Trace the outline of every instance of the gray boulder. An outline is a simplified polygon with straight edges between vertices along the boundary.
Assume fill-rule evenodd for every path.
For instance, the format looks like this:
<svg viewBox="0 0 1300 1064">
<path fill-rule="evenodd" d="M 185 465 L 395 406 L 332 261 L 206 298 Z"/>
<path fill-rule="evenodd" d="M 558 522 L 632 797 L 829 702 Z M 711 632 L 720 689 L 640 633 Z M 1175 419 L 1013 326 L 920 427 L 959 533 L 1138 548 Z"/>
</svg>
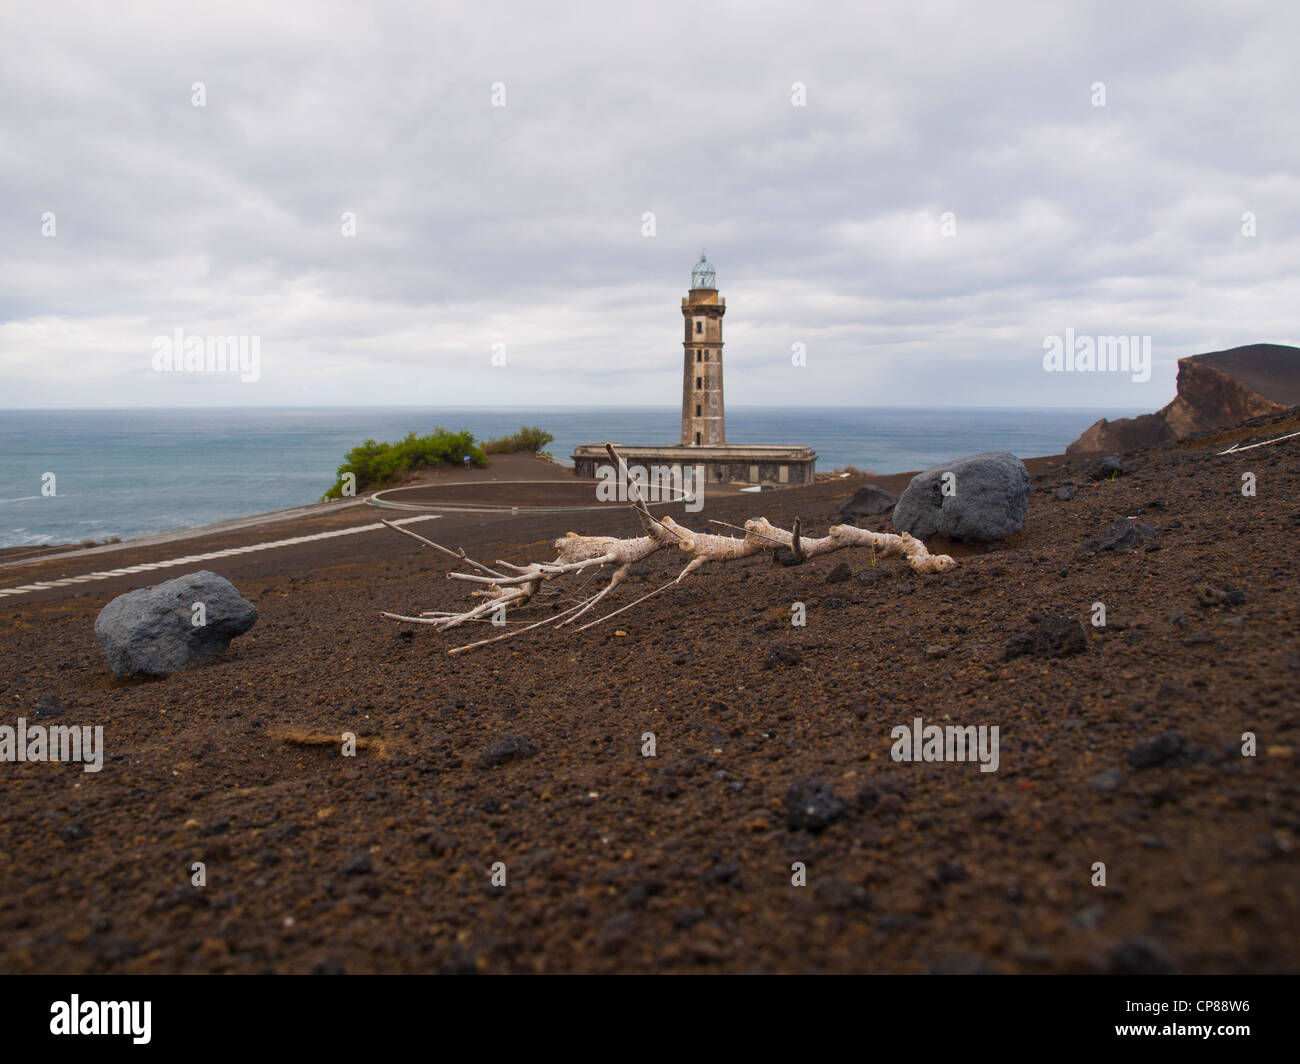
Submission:
<svg viewBox="0 0 1300 1064">
<path fill-rule="evenodd" d="M 898 499 L 893 495 L 875 485 L 863 485 L 858 488 L 853 498 L 839 508 L 839 513 L 847 517 L 859 517 L 876 516 L 889 512 L 896 506 Z"/>
<path fill-rule="evenodd" d="M 231 640 L 249 630 L 259 618 L 256 608 L 242 597 L 228 580 L 210 571 L 199 571 L 147 588 L 139 589 L 116 597 L 97 615 L 94 631 L 116 677 L 126 678 L 138 675 L 165 676 L 182 669 L 209 661 L 226 650 Z M 195 610 L 195 603 L 202 603 L 202 610 Z"/>
<path fill-rule="evenodd" d="M 924 540 L 938 534 L 956 540 L 991 541 L 1001 539 L 1021 529 L 1026 516 L 1031 478 L 1023 463 L 1014 455 L 1004 452 L 987 452 L 931 467 L 913 477 L 894 510 L 892 521 L 894 528 Z M 951 484 L 950 495 L 943 492 L 946 479 Z"/>
</svg>

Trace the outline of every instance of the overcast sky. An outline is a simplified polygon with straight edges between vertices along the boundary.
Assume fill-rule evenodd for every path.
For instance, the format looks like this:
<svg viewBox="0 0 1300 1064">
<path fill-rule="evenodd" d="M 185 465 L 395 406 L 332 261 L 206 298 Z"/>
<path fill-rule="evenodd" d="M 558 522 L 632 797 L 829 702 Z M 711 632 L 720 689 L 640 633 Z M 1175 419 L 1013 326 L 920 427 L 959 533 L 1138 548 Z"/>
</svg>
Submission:
<svg viewBox="0 0 1300 1064">
<path fill-rule="evenodd" d="M 171 3 L 46 1 L 0 8 L 0 405 L 28 407 L 249 404 L 672 405 L 680 401 L 682 298 L 701 247 L 708 249 L 724 298 L 728 404 L 1077 406 L 1155 409 L 1171 398 L 1177 357 L 1258 341 L 1300 341 L 1300 19 L 1295 3 L 1100 2 L 697 3 Z M 1044 372 L 1044 339 L 1065 332 L 1151 336 L 1152 375 Z M 154 337 L 184 334 L 258 336 L 261 377 L 154 371 Z M 804 344 L 807 365 L 791 365 L 792 344 Z"/>
</svg>

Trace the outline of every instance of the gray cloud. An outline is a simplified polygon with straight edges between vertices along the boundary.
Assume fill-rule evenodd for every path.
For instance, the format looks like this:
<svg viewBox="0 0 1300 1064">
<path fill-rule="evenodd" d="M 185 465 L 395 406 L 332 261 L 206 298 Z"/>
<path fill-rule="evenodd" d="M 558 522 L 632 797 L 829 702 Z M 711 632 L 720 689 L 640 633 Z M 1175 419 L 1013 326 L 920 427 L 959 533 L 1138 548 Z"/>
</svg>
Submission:
<svg viewBox="0 0 1300 1064">
<path fill-rule="evenodd" d="M 1273 3 L 952 4 L 477 4 L 457 10 L 418 5 L 295 4 L 46 4 L 0 14 L 0 378 L 7 406 L 333 403 L 673 404 L 679 392 L 680 301 L 698 248 L 707 246 L 726 299 L 729 403 L 1157 406 L 1170 397 L 1176 357 L 1244 342 L 1296 342 L 1300 245 L 1300 77 L 1292 57 L 1300 16 Z M 257 384 L 151 370 L 151 339 L 174 330 L 260 335 L 264 370 Z M 1157 363 L 1147 385 L 1120 375 L 1048 375 L 1040 369 L 1044 338 L 1071 328 L 1082 334 L 1151 334 Z M 207 107 L 190 106 L 193 82 L 206 83 Z M 356 212 L 357 236 L 340 235 L 343 211 Z M 791 83 L 807 85 L 807 107 L 791 106 Z M 808 366 L 789 365 L 794 342 L 807 345 Z M 1240 235 L 1244 211 L 1257 215 L 1258 236 Z M 57 236 L 40 235 L 44 211 L 56 212 Z M 1107 106 L 1091 106 L 1092 84 L 1105 82 Z M 507 366 L 491 366 L 492 344 L 506 344 Z M 656 236 L 640 235 L 645 211 L 656 213 Z M 506 107 L 490 106 L 495 82 L 505 83 Z M 942 235 L 940 217 L 953 211 L 957 234 Z"/>
</svg>

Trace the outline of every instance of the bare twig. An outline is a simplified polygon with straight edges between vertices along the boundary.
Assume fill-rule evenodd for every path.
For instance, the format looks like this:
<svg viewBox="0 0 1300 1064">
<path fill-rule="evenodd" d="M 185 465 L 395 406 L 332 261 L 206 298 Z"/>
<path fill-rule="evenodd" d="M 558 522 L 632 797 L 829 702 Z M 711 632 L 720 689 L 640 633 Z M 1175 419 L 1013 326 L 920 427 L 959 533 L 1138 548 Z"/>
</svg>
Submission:
<svg viewBox="0 0 1300 1064">
<path fill-rule="evenodd" d="M 745 533 L 740 538 L 693 531 L 668 517 L 656 518 L 649 511 L 641 492 L 629 479 L 633 505 L 646 535 L 627 539 L 604 536 L 581 536 L 571 532 L 553 542 L 557 555 L 553 561 L 521 565 L 501 560 L 497 564 L 515 575 L 506 575 L 468 558 L 464 551 L 454 552 L 390 522 L 384 524 L 465 563 L 479 573 L 450 572 L 448 578 L 479 585 L 470 594 L 485 601 L 461 613 L 430 610 L 418 617 L 387 612 L 381 616 L 410 623 L 427 624 L 443 631 L 469 623 L 486 623 L 487 615 L 505 607 L 512 611 L 531 605 L 542 585 L 572 574 L 590 574 L 608 564 L 616 568 L 600 590 L 552 616 L 449 651 L 456 655 L 546 626 L 564 628 L 582 617 L 624 583 L 632 565 L 667 547 L 675 547 L 691 558 L 676 578 L 625 605 L 574 629 L 582 633 L 677 585 L 710 562 L 726 562 L 748 557 L 777 546 L 787 547 L 801 560 L 847 548 L 868 547 L 874 567 L 877 555 L 903 557 L 915 572 L 926 574 L 945 573 L 957 565 L 951 557 L 931 555 L 922 542 L 905 534 L 878 533 L 848 525 L 833 525 L 823 539 L 809 538 L 801 534 L 802 521 L 796 516 L 791 532 L 775 527 L 764 517 L 749 519 L 742 528 L 716 520 L 709 523 Z M 626 478 L 628 468 L 611 443 L 605 449 Z"/>
<path fill-rule="evenodd" d="M 685 570 L 676 579 L 667 583 L 632 602 L 577 629 L 577 631 L 584 631 L 645 601 L 661 592 L 677 585 L 685 574 Z"/>
<path fill-rule="evenodd" d="M 408 529 L 381 518 L 381 523 L 403 534 L 411 537 L 430 547 L 459 560 L 464 561 L 475 568 L 494 576 L 503 575 L 467 557 L 462 547 L 459 551 L 452 551 Z"/>
</svg>

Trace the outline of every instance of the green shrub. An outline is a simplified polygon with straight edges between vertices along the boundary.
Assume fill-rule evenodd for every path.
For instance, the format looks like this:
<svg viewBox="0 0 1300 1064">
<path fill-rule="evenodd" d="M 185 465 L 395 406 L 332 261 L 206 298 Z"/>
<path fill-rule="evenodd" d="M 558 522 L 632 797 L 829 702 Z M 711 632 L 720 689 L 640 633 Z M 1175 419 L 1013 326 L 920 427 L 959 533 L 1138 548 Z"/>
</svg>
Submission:
<svg viewBox="0 0 1300 1064">
<path fill-rule="evenodd" d="M 486 441 L 483 445 L 484 452 L 488 454 L 502 454 L 524 452 L 536 453 L 554 440 L 554 436 L 537 427 L 521 427 L 518 432 L 498 439 Z"/>
<path fill-rule="evenodd" d="M 483 467 L 488 464 L 484 450 L 475 443 L 473 435 L 467 431 L 452 433 L 438 426 L 431 434 L 421 437 L 413 431 L 398 443 L 378 443 L 372 439 L 350 450 L 338 470 L 337 482 L 324 494 L 326 499 L 342 498 L 344 473 L 355 474 L 357 493 L 400 481 L 416 471 L 442 464 L 461 465 L 465 455 L 470 455 L 472 465 Z"/>
</svg>

